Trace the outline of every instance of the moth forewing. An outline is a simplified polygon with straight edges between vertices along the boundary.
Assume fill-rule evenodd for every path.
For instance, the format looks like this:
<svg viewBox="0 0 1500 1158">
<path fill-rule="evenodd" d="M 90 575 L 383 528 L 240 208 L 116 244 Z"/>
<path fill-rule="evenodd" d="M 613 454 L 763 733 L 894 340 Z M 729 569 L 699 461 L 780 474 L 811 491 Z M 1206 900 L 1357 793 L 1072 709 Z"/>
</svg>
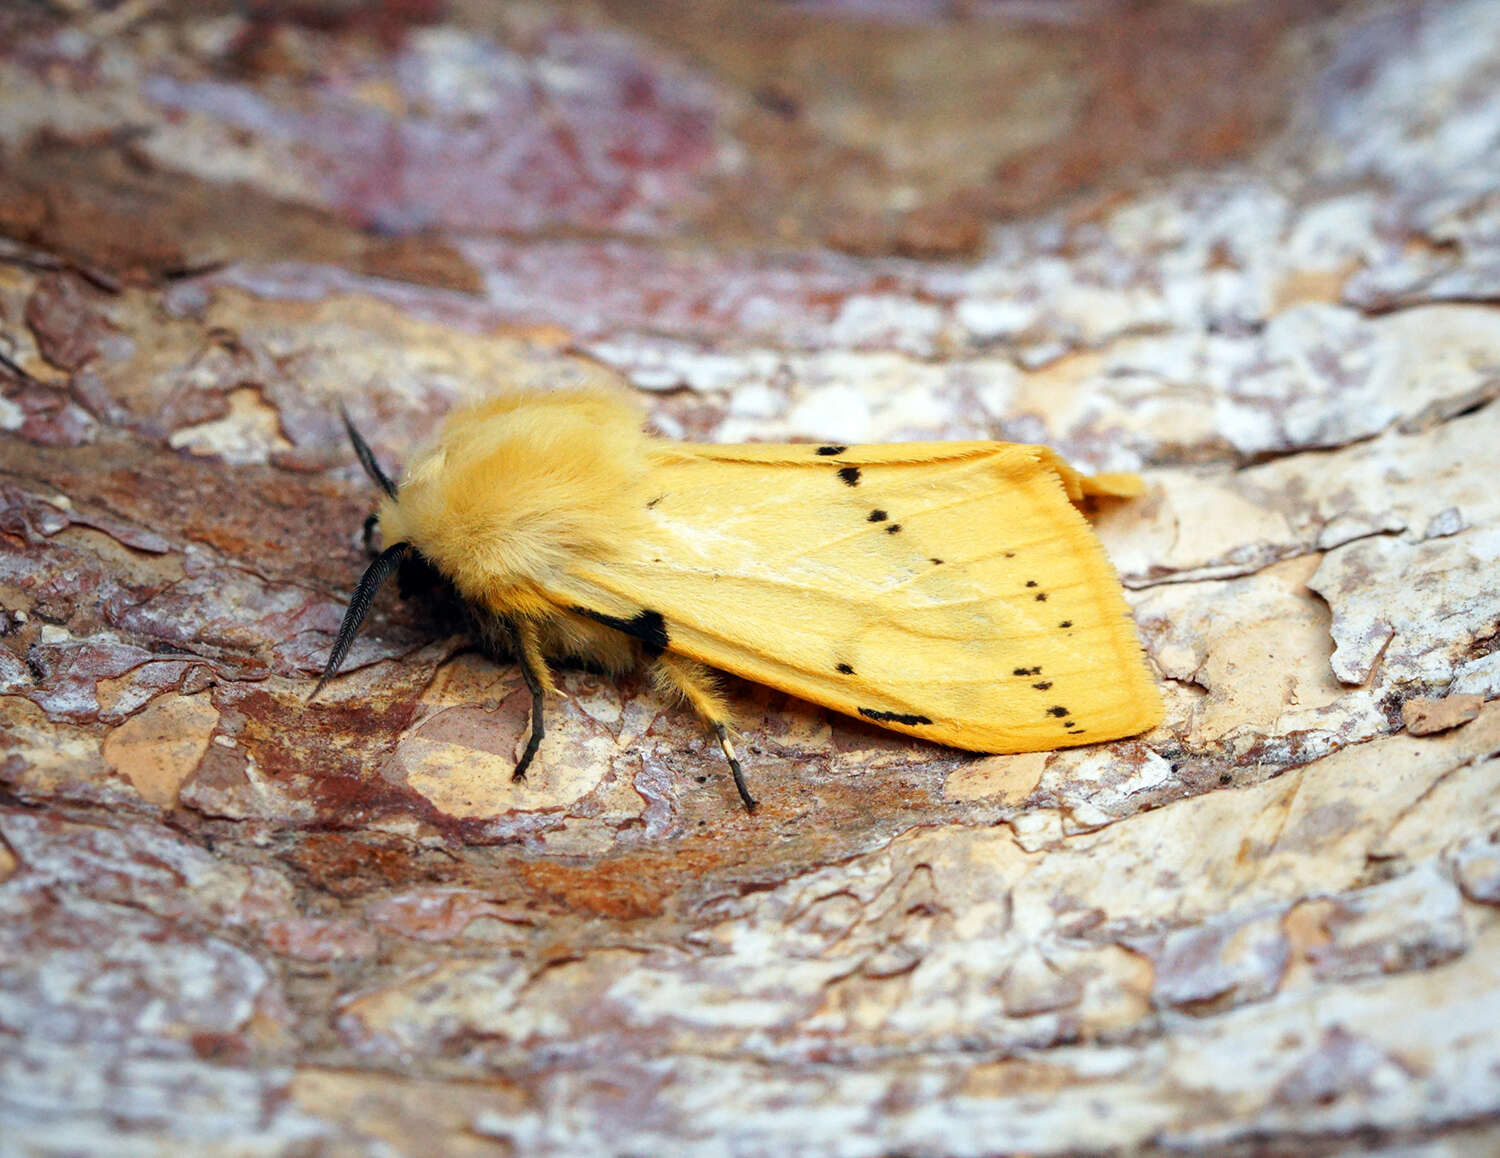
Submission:
<svg viewBox="0 0 1500 1158">
<path fill-rule="evenodd" d="M 653 529 L 627 558 L 575 566 L 564 579 L 566 598 L 628 606 L 649 600 L 670 625 L 670 647 L 695 659 L 854 716 L 954 746 L 985 751 L 1037 750 L 1132 735 L 1160 722 L 1160 700 L 1146 667 L 1117 578 L 1091 529 L 1068 495 L 1086 488 L 1060 474 L 1049 451 L 1009 443 L 844 447 L 833 469 L 801 447 L 697 447 L 660 456 Z M 861 473 L 853 486 L 836 472 L 854 467 Z"/>
</svg>

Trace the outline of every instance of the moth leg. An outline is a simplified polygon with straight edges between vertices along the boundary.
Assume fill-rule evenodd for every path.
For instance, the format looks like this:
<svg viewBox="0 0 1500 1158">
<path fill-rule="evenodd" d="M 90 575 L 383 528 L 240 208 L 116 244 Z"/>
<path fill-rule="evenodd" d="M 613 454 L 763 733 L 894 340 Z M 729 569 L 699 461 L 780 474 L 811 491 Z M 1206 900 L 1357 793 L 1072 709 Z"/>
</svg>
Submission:
<svg viewBox="0 0 1500 1158">
<path fill-rule="evenodd" d="M 544 712 L 544 697 L 546 692 L 556 690 L 541 651 L 539 632 L 536 623 L 523 620 L 515 625 L 513 634 L 516 645 L 517 662 L 532 699 L 530 719 L 531 732 L 526 746 L 513 773 L 513 781 L 523 779 L 545 735 Z"/>
<path fill-rule="evenodd" d="M 379 554 L 375 549 L 373 543 L 374 531 L 379 521 L 379 514 L 372 512 L 364 519 L 362 536 L 364 550 L 368 556 L 373 557 Z"/>
<path fill-rule="evenodd" d="M 750 795 L 741 766 L 729 737 L 729 714 L 726 706 L 715 688 L 709 671 L 700 664 L 671 654 L 663 654 L 657 658 L 651 669 L 652 678 L 660 689 L 680 694 L 713 729 L 727 761 L 738 793 L 747 811 L 753 812 L 759 803 Z"/>
<path fill-rule="evenodd" d="M 715 722 L 713 726 L 730 769 L 738 793 L 747 811 L 753 813 L 758 806 L 758 802 L 749 793 L 741 765 L 736 755 L 732 744 L 728 737 L 728 728 L 724 722 Z"/>
</svg>

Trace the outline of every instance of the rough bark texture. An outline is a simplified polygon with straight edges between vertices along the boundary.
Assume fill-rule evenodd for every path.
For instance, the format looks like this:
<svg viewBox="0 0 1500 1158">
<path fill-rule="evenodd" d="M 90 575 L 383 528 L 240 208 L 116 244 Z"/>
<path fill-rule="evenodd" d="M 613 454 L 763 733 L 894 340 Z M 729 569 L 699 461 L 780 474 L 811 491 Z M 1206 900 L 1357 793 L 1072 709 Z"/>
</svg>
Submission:
<svg viewBox="0 0 1500 1158">
<path fill-rule="evenodd" d="M 825 4 L 225 4 L 63 1 L 0 8 L 0 1152 L 255 1155 L 1363 1153 L 1500 1153 L 1500 708 L 1500 490 L 1500 4 L 838 2 Z M 324 705 L 303 703 L 361 562 L 357 529 L 372 497 L 341 436 L 339 401 L 393 466 L 454 402 L 515 382 L 628 381 L 665 433 L 713 440 L 992 437 L 1051 442 L 1085 467 L 1144 470 L 1150 495 L 1101 519 L 1170 705 L 1165 725 L 1141 739 L 1055 754 L 978 758 L 928 746 L 731 682 L 762 811 L 745 816 L 708 738 L 644 684 L 570 672 L 530 784 L 510 784 L 528 700 L 520 678 L 387 595 Z"/>
</svg>

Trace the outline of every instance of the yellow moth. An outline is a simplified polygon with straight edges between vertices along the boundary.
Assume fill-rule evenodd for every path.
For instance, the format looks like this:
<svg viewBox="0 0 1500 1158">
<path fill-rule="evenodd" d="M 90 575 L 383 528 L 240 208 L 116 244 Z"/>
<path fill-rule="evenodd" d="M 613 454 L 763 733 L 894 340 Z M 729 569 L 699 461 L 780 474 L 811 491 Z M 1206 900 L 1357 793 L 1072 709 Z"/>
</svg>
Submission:
<svg viewBox="0 0 1500 1158">
<path fill-rule="evenodd" d="M 646 434 L 640 409 L 625 396 L 602 390 L 520 391 L 456 410 L 395 486 L 345 417 L 361 464 L 385 493 L 376 515 L 386 544 L 359 581 L 314 696 L 338 670 L 380 584 L 400 566 L 437 574 L 466 602 L 484 644 L 514 656 L 532 696 L 531 735 L 514 775 L 523 776 L 544 735 L 543 696 L 554 689 L 548 661 L 582 660 L 616 673 L 644 664 L 658 688 L 683 697 L 716 733 L 746 808 L 755 807 L 729 739 L 730 716 L 710 669 L 720 669 L 901 732 L 967 750 L 997 753 L 1044 750 L 1135 735 L 1158 724 L 1163 711 L 1115 573 L 1078 506 L 1090 495 L 1130 497 L 1142 489 L 1133 474 L 1084 476 L 1045 447 L 981 441 L 869 445 L 716 445 L 676 443 Z"/>
</svg>

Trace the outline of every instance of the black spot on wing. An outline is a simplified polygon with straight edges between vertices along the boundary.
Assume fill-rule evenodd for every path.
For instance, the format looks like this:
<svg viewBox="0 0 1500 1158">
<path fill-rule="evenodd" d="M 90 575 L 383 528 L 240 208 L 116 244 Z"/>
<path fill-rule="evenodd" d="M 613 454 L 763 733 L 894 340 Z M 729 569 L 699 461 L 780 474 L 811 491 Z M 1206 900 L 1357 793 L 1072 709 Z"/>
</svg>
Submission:
<svg viewBox="0 0 1500 1158">
<path fill-rule="evenodd" d="M 860 707 L 858 710 L 860 715 L 877 722 L 886 723 L 895 723 L 909 726 L 922 725 L 928 725 L 932 723 L 930 718 L 920 715 L 878 710 Z"/>
<path fill-rule="evenodd" d="M 851 665 L 842 662 L 836 665 L 836 670 L 842 674 L 850 675 L 854 674 L 854 670 Z"/>
<path fill-rule="evenodd" d="M 1034 600 L 1040 602 L 1046 602 L 1048 597 L 1046 592 L 1040 592 L 1034 596 Z"/>
<path fill-rule="evenodd" d="M 612 616 L 583 607 L 574 607 L 575 611 L 585 616 L 640 640 L 646 653 L 653 656 L 661 654 L 671 642 L 663 616 L 657 611 L 645 609 L 628 619 L 622 617 Z"/>
<path fill-rule="evenodd" d="M 662 500 L 666 496 L 660 495 L 650 500 L 646 505 L 647 509 L 654 509 Z"/>
<path fill-rule="evenodd" d="M 902 528 L 900 523 L 893 523 L 885 528 L 887 534 L 894 534 L 900 532 Z"/>
<path fill-rule="evenodd" d="M 817 448 L 816 454 L 820 456 L 835 456 L 843 453 L 847 450 L 847 446 L 841 445 L 822 445 Z"/>
<path fill-rule="evenodd" d="M 1032 667 L 1019 667 L 1013 670 L 1013 675 L 1022 677 L 1032 675 L 1039 675 L 1043 672 L 1040 666 L 1034 666 Z"/>
<path fill-rule="evenodd" d="M 1009 559 L 1015 557 L 1015 552 L 1009 551 L 1003 552 L 1003 557 Z"/>
<path fill-rule="evenodd" d="M 1073 624 L 1071 620 L 1064 620 L 1059 623 L 1059 627 L 1063 629 L 1071 628 Z"/>
<path fill-rule="evenodd" d="M 942 565 L 944 561 L 940 558 L 933 557 L 928 560 L 934 565 Z"/>
<path fill-rule="evenodd" d="M 1037 581 L 1033 580 L 1027 580 L 1024 585 L 1028 588 L 1034 588 L 1038 586 Z"/>
<path fill-rule="evenodd" d="M 884 521 L 888 518 L 887 511 L 880 509 L 873 509 L 867 517 L 867 522 L 876 523 Z"/>
<path fill-rule="evenodd" d="M 853 487 L 859 484 L 861 476 L 861 472 L 858 467 L 850 466 L 841 468 L 837 472 L 839 478 L 848 486 Z"/>
<path fill-rule="evenodd" d="M 1043 691 L 1048 690 L 1052 687 L 1052 681 L 1040 681 L 1031 685 L 1034 689 Z"/>
<path fill-rule="evenodd" d="M 1066 707 L 1058 706 L 1053 706 L 1047 709 L 1047 714 L 1053 717 L 1059 718 L 1068 716 L 1070 713 Z"/>
</svg>

